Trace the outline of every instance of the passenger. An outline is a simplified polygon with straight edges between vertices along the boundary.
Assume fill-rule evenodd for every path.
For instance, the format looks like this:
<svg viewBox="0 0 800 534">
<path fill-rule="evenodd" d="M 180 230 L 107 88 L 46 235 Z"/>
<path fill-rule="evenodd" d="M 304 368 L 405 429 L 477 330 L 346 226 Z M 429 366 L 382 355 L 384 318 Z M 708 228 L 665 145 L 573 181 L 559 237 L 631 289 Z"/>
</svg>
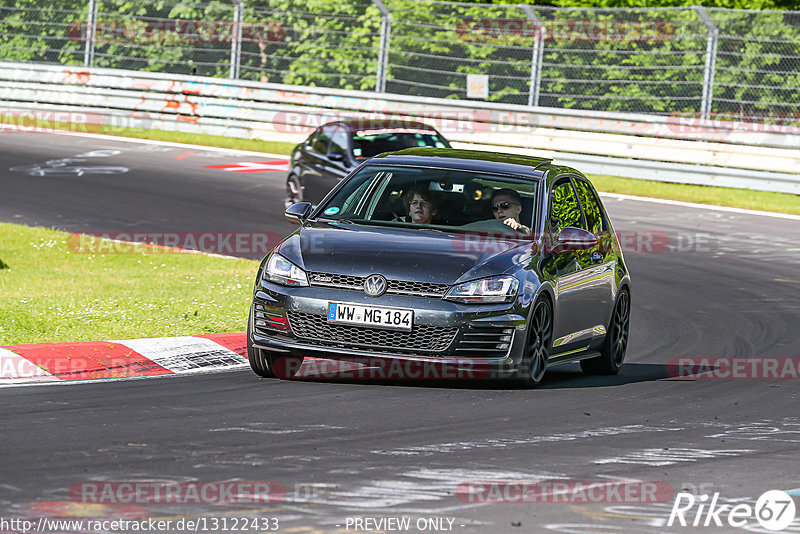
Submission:
<svg viewBox="0 0 800 534">
<path fill-rule="evenodd" d="M 420 185 L 409 190 L 404 196 L 404 203 L 410 218 L 410 222 L 418 224 L 431 224 L 433 217 L 439 212 L 439 199 L 435 192 L 430 191 Z"/>
<path fill-rule="evenodd" d="M 511 228 L 526 234 L 531 234 L 531 229 L 521 223 L 519 218 L 522 210 L 522 199 L 518 192 L 509 188 L 502 188 L 494 191 L 491 200 L 491 207 L 495 218 L 500 220 Z"/>
</svg>

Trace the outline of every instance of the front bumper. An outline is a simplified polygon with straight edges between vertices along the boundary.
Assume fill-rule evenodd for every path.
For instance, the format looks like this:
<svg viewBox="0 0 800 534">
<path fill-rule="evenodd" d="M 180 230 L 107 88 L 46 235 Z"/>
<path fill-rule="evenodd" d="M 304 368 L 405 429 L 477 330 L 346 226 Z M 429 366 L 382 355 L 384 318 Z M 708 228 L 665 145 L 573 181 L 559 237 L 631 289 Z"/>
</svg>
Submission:
<svg viewBox="0 0 800 534">
<path fill-rule="evenodd" d="M 442 299 L 395 295 L 372 298 L 361 292 L 315 287 L 291 288 L 263 282 L 254 296 L 251 330 L 253 346 L 282 355 L 358 361 L 377 358 L 435 364 L 466 372 L 471 370 L 490 371 L 493 376 L 509 376 L 514 374 L 524 354 L 528 311 L 519 298 L 511 303 L 483 305 L 469 305 L 450 302 Z M 370 327 L 333 324 L 327 322 L 328 302 L 339 302 L 410 309 L 414 309 L 414 323 L 411 332 L 375 329 Z"/>
</svg>

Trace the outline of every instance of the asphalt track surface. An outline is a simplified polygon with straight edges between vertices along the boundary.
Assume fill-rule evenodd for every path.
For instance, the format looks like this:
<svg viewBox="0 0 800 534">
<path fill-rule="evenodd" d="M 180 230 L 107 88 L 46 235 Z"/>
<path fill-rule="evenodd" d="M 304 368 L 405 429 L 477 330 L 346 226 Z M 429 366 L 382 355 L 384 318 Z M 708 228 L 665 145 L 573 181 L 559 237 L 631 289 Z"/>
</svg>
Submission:
<svg viewBox="0 0 800 534">
<path fill-rule="evenodd" d="M 574 365 L 551 370 L 540 388 L 521 392 L 504 384 L 446 381 L 421 382 L 285 381 L 259 379 L 248 370 L 174 378 L 0 389 L 0 515 L 6 518 L 67 514 L 72 518 L 137 516 L 131 507 L 70 504 L 69 487 L 84 481 L 270 481 L 286 487 L 286 499 L 272 504 L 140 504 L 138 513 L 154 517 L 276 517 L 284 532 L 357 532 L 353 518 L 412 518 L 410 532 L 684 532 L 701 528 L 665 526 L 674 500 L 657 503 L 484 502 L 455 495 L 459 485 L 468 481 L 610 481 L 623 479 L 667 483 L 672 489 L 719 496 L 719 503 L 753 503 L 765 490 L 800 488 L 800 388 L 798 379 L 674 379 L 676 358 L 799 358 L 800 338 L 800 225 L 799 221 L 628 200 L 604 200 L 618 231 L 660 232 L 669 236 L 670 250 L 626 254 L 633 281 L 632 333 L 626 363 L 619 377 L 587 377 Z M 56 135 L 0 135 L 0 221 L 53 227 L 74 232 L 141 231 L 200 231 L 285 232 L 292 227 L 283 220 L 281 194 L 285 173 L 234 174 L 204 167 L 260 158 Z M 99 150 L 120 151 L 91 163 L 129 168 L 122 174 L 50 174 L 39 176 L 8 169 Z M 449 529 L 415 528 L 417 518 L 440 518 Z M 767 532 L 751 518 L 748 528 L 710 528 L 715 532 Z M 691 524 L 700 501 L 685 517 Z M 800 532 L 797 519 L 785 532 Z"/>
</svg>

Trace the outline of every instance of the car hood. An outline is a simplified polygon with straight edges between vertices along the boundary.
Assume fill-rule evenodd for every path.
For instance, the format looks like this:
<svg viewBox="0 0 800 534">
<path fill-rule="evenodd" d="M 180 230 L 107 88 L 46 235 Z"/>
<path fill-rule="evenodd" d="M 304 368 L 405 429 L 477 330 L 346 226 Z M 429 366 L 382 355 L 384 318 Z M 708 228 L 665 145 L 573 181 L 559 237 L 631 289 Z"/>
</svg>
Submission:
<svg viewBox="0 0 800 534">
<path fill-rule="evenodd" d="M 531 247 L 531 241 L 466 233 L 452 233 L 432 230 L 307 221 L 304 226 L 285 239 L 276 250 L 306 271 L 364 276 L 379 273 L 391 279 L 448 284 L 504 273 L 522 260 Z"/>
</svg>

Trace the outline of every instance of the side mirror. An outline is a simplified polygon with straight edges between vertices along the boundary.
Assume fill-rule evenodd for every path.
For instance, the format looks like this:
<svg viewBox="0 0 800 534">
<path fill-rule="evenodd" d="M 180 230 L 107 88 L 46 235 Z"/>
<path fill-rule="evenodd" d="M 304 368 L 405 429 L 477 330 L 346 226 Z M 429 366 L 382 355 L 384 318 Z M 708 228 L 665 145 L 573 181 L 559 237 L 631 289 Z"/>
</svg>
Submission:
<svg viewBox="0 0 800 534">
<path fill-rule="evenodd" d="M 312 204 L 308 202 L 301 202 L 290 205 L 285 211 L 285 216 L 287 220 L 295 224 L 302 224 L 302 222 L 306 220 L 312 209 Z"/>
<path fill-rule="evenodd" d="M 583 229 L 572 227 L 565 227 L 559 234 L 557 240 L 558 248 L 565 251 L 580 250 L 585 250 L 593 247 L 597 245 L 598 241 L 595 235 Z"/>
<path fill-rule="evenodd" d="M 327 154 L 327 158 L 331 161 L 340 162 L 344 161 L 344 154 L 338 152 L 335 152 Z"/>
</svg>

